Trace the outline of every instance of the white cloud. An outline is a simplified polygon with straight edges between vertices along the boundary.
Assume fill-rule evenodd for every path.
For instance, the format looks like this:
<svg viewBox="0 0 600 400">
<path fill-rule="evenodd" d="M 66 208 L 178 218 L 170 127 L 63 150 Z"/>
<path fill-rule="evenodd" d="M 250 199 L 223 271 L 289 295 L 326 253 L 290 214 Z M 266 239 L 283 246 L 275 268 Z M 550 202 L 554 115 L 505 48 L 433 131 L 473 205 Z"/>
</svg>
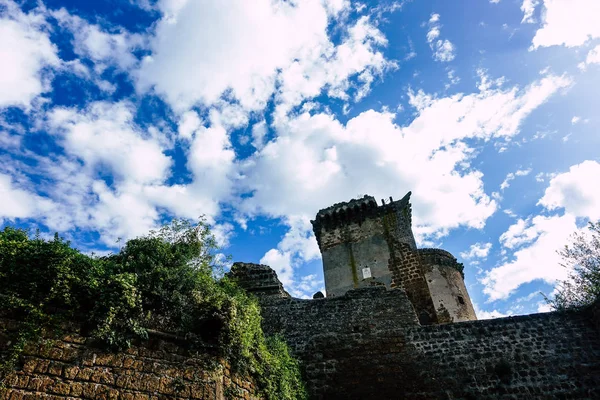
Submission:
<svg viewBox="0 0 600 400">
<path fill-rule="evenodd" d="M 224 101 L 220 101 L 213 106 L 215 107 L 211 109 L 210 118 L 213 124 L 217 124 L 228 130 L 240 128 L 248 125 L 248 113 L 238 104 Z"/>
<path fill-rule="evenodd" d="M 18 218 L 26 218 L 42 216 L 44 212 L 49 212 L 53 207 L 52 201 L 42 198 L 27 190 L 17 187 L 10 176 L 0 172 L 0 197 L 2 200 L 2 205 L 0 208 L 0 222 L 4 220 L 14 220 Z"/>
<path fill-rule="evenodd" d="M 487 311 L 483 310 L 475 303 L 473 303 L 476 315 L 479 321 L 480 320 L 500 318 L 501 318 L 513 315 L 514 314 L 510 311 L 509 311 L 505 313 L 499 311 L 495 309 L 491 311 Z"/>
<path fill-rule="evenodd" d="M 30 194 L 28 201 L 24 201 L 24 188 L 32 187 L 32 183 L 25 178 L 16 190 L 14 185 L 3 190 L 11 203 L 20 204 L 19 212 L 12 208 L 9 217 L 34 217 L 46 210 L 41 217 L 49 228 L 63 232 L 74 228 L 87 229 L 98 232 L 103 242 L 113 247 L 117 238 L 127 239 L 146 233 L 161 223 L 161 216 L 166 212 L 174 216 L 196 219 L 204 214 L 208 222 L 213 224 L 220 210 L 219 202 L 229 195 L 231 186 L 230 175 L 234 157 L 226 131 L 219 124 L 217 112 L 211 113 L 210 126 L 198 126 L 187 150 L 188 184 L 167 184 L 173 163 L 164 152 L 172 147 L 171 133 L 151 127 L 143 129 L 133 121 L 137 110 L 128 102 L 115 103 L 95 102 L 84 109 L 54 108 L 47 115 L 46 119 L 37 123 L 54 135 L 64 154 L 28 155 L 35 158 L 35 170 L 11 160 L 3 169 L 13 178 L 21 174 L 42 176 L 41 182 L 36 183 L 36 192 L 48 194 L 49 200 Z M 226 243 L 231 233 L 228 225 L 216 225 L 221 243 Z"/>
<path fill-rule="evenodd" d="M 181 116 L 178 128 L 178 132 L 180 137 L 188 140 L 192 139 L 194 132 L 201 126 L 202 122 L 198 114 L 194 111 L 188 111 Z"/>
<path fill-rule="evenodd" d="M 265 139 L 267 132 L 267 126 L 265 120 L 255 124 L 252 128 L 252 144 L 255 148 L 259 150 L 263 148 L 265 143 Z"/>
<path fill-rule="evenodd" d="M 533 170 L 529 169 L 525 169 L 527 170 L 517 170 L 516 172 L 512 173 L 508 173 L 504 181 L 501 183 L 500 187 L 501 191 L 506 189 L 510 186 L 510 182 L 519 176 L 527 176 Z"/>
<path fill-rule="evenodd" d="M 311 278 L 312 284 L 303 278 L 296 280 L 294 270 L 299 264 L 320 258 L 320 253 L 317 243 L 312 233 L 312 227 L 308 218 L 295 216 L 290 216 L 285 222 L 290 228 L 278 245 L 277 249 L 272 249 L 267 252 L 259 262 L 272 266 L 277 273 L 279 278 L 287 289 L 294 295 L 303 297 L 308 294 L 308 290 L 319 283 L 315 280 Z"/>
<path fill-rule="evenodd" d="M 212 223 L 220 211 L 220 202 L 230 201 L 233 185 L 238 177 L 234 151 L 232 147 L 228 133 L 221 123 L 221 116 L 216 110 L 209 114 L 209 121 L 197 129 L 187 150 L 187 168 L 191 175 L 191 182 L 186 184 L 179 184 L 170 186 L 160 185 L 155 185 L 145 188 L 145 192 L 151 201 L 158 206 L 167 208 L 179 216 L 193 219 L 203 215 Z"/>
<path fill-rule="evenodd" d="M 475 259 L 486 259 L 492 246 L 492 243 L 476 243 L 470 246 L 469 251 L 460 253 L 461 257 L 468 260 Z"/>
<path fill-rule="evenodd" d="M 172 161 L 163 153 L 164 147 L 145 132 L 138 129 L 133 122 L 134 110 L 131 104 L 125 103 L 114 103 L 97 102 L 92 104 L 83 112 L 70 108 L 57 108 L 51 111 L 48 117 L 49 127 L 59 133 L 66 151 L 82 160 L 87 168 L 98 169 L 109 167 L 110 172 L 119 178 L 141 183 L 150 182 L 161 182 L 166 178 Z"/>
<path fill-rule="evenodd" d="M 132 34 L 120 27 L 115 33 L 106 32 L 100 25 L 91 24 L 87 21 L 77 16 L 69 14 L 64 8 L 50 13 L 55 18 L 56 18 L 61 26 L 71 31 L 74 37 L 73 41 L 74 51 L 79 56 L 91 59 L 95 64 L 95 69 L 97 73 L 101 73 L 107 66 L 112 65 L 118 66 L 122 70 L 127 71 L 137 64 L 138 59 L 131 53 L 136 49 L 145 47 L 145 41 L 144 36 L 137 34 Z"/>
<path fill-rule="evenodd" d="M 523 0 L 523 2 L 521 6 L 521 10 L 523 13 L 523 17 L 521 23 L 534 23 L 537 21 L 536 20 L 533 16 L 535 10 L 539 4 L 541 2 L 538 0 Z"/>
<path fill-rule="evenodd" d="M 231 223 L 222 223 L 220 224 L 216 224 L 212 226 L 211 231 L 215 238 L 216 242 L 218 246 L 223 248 L 228 247 L 230 243 L 230 239 L 234 236 L 235 232 L 234 227 Z"/>
<path fill-rule="evenodd" d="M 585 70 L 587 67 L 587 65 L 594 64 L 600 64 L 600 45 L 597 45 L 597 46 L 590 50 L 587 55 L 585 62 L 580 63 L 579 66 L 580 69 Z"/>
<path fill-rule="evenodd" d="M 535 228 L 525 229 L 530 222 L 522 219 L 519 219 L 516 223 L 510 226 L 508 230 L 501 235 L 499 240 L 503 246 L 509 249 L 512 249 L 523 244 L 528 243 L 534 240 L 539 234 L 539 232 Z"/>
<path fill-rule="evenodd" d="M 500 88 L 504 82 L 506 78 L 502 77 L 496 79 L 492 79 L 488 74 L 487 70 L 481 68 L 477 68 L 476 72 L 479 78 L 479 82 L 477 88 L 482 92 L 489 90 L 495 87 Z"/>
<path fill-rule="evenodd" d="M 429 44 L 434 53 L 434 60 L 442 62 L 447 62 L 452 61 L 455 57 L 455 46 L 449 40 L 440 38 L 441 32 L 440 15 L 435 13 L 431 15 L 429 22 L 429 30 L 426 37 Z"/>
<path fill-rule="evenodd" d="M 385 197 L 395 194 L 399 196 L 405 193 L 389 193 L 389 187 L 405 188 L 397 190 L 407 191 L 413 189 L 415 196 L 414 202 L 428 212 L 419 215 L 423 227 L 450 228 L 460 219 L 469 226 L 478 226 L 496 207 L 483 192 L 481 174 L 477 172 L 460 173 L 453 171 L 454 165 L 468 157 L 468 149 L 462 144 L 450 145 L 447 151 L 434 152 L 437 148 L 436 137 L 423 137 L 432 133 L 408 128 L 404 131 L 392 122 L 393 114 L 370 111 L 352 119 L 344 126 L 330 116 L 322 114 L 312 115 L 304 114 L 278 127 L 279 138 L 268 143 L 265 148 L 245 165 L 247 178 L 244 182 L 256 190 L 253 196 L 245 200 L 242 207 L 250 212 L 260 212 L 277 216 L 298 214 L 313 218 L 314 211 L 338 201 L 347 200 L 355 195 L 356 187 L 360 186 L 362 191 Z M 440 202 L 454 208 L 454 213 L 446 213 L 444 206 L 439 207 Z M 418 169 L 428 178 L 421 179 Z M 437 199 L 435 208 L 432 199 Z M 427 164 L 427 168 L 419 166 Z"/>
<path fill-rule="evenodd" d="M 276 272 L 279 279 L 286 288 L 292 286 L 293 282 L 293 269 L 291 265 L 291 253 L 282 251 L 277 249 L 271 249 L 261 258 L 260 263 L 270 266 Z"/>
<path fill-rule="evenodd" d="M 22 12 L 17 4 L 10 0 L 0 0 L 0 61 L 0 107 L 15 106 L 30 107 L 33 100 L 41 94 L 51 90 L 50 77 L 45 69 L 49 67 L 54 69 L 60 65 L 56 47 L 50 41 L 45 19 L 37 8 L 26 14 Z"/>
<path fill-rule="evenodd" d="M 503 313 L 495 309 L 491 311 L 478 310 L 476 313 L 478 319 L 481 320 L 491 319 L 502 318 L 513 315 L 512 313 Z"/>
<path fill-rule="evenodd" d="M 145 59 L 137 76 L 140 90 L 146 90 L 152 87 L 177 110 L 184 111 L 196 104 L 214 105 L 223 96 L 237 101 L 244 110 L 261 110 L 276 91 L 276 82 L 280 81 L 278 100 L 295 105 L 305 97 L 318 95 L 325 86 L 330 96 L 343 97 L 350 86 L 348 78 L 353 75 L 362 75 L 362 84 L 359 89 L 369 86 L 373 78 L 389 64 L 375 47 L 386 45 L 385 37 L 370 23 L 368 17 L 362 17 L 353 25 L 344 28 L 342 42 L 335 47 L 328 37 L 328 27 L 350 6 L 348 1 L 332 1 L 310 0 L 294 3 L 260 0 L 252 2 L 225 1 L 171 0 L 160 3 L 164 16 L 158 23 L 151 44 L 152 54 Z"/>
<path fill-rule="evenodd" d="M 556 252 L 568 243 L 570 235 L 577 230 L 576 217 L 589 218 L 593 220 L 600 218 L 600 191 L 594 183 L 600 176 L 600 163 L 593 161 L 586 161 L 580 164 L 572 166 L 569 171 L 555 176 L 551 179 L 544 195 L 538 203 L 548 210 L 564 208 L 564 215 L 543 216 L 539 215 L 525 220 L 520 219 L 501 235 L 500 240 L 503 247 L 509 250 L 516 250 L 513 255 L 513 260 L 491 269 L 481 281 L 485 286 L 484 292 L 493 300 L 506 298 L 521 285 L 539 279 L 551 284 L 567 278 L 568 270 L 560 265 L 561 259 Z"/>
<path fill-rule="evenodd" d="M 568 47 L 581 46 L 589 40 L 600 37 L 600 24 L 598 24 L 598 15 L 600 15 L 600 3 L 596 0 L 544 0 L 544 10 L 542 18 L 542 26 L 536 33 L 532 41 L 532 49 L 557 45 L 563 45 Z"/>
<path fill-rule="evenodd" d="M 152 127 L 143 129 L 134 122 L 135 108 L 128 102 L 114 103 L 97 102 L 84 109 L 56 108 L 50 111 L 46 120 L 38 122 L 53 133 L 64 150 L 63 155 L 51 154 L 41 156 L 29 155 L 35 158 L 35 169 L 10 161 L 3 169 L 13 178 L 21 174 L 42 176 L 41 182 L 36 183 L 36 192 L 48 194 L 49 200 L 29 193 L 29 201 L 24 201 L 25 189 L 33 186 L 26 178 L 18 187 L 3 185 L 3 190 L 21 209 L 12 208 L 9 217 L 34 217 L 43 213 L 44 222 L 50 229 L 65 232 L 75 227 L 98 232 L 102 241 L 114 247 L 117 238 L 127 239 L 144 234 L 158 226 L 165 212 L 173 216 L 197 219 L 203 214 L 209 223 L 214 225 L 221 244 L 226 244 L 231 234 L 231 226 L 227 224 L 215 224 L 215 218 L 220 212 L 220 203 L 229 196 L 234 175 L 234 154 L 225 130 L 219 123 L 217 112 L 211 113 L 209 125 L 197 127 L 187 151 L 188 184 L 168 184 L 173 161 L 164 152 L 172 146 L 169 132 L 161 132 Z"/>
<path fill-rule="evenodd" d="M 545 179 L 550 179 L 557 175 L 554 173 L 545 173 L 541 172 L 537 174 L 536 174 L 535 178 L 536 182 L 544 182 L 547 180 Z"/>
<path fill-rule="evenodd" d="M 545 302 L 539 302 L 537 306 L 537 312 L 540 313 L 544 313 L 553 311 L 552 306 Z"/>
<path fill-rule="evenodd" d="M 600 187 L 597 183 L 600 178 L 600 163 L 588 160 L 576 165 L 572 166 L 569 171 L 558 175 L 552 178 L 548 187 L 543 196 L 538 203 L 548 209 L 553 210 L 559 208 L 564 208 L 565 212 L 579 217 L 586 217 L 595 220 L 600 219 Z"/>
<path fill-rule="evenodd" d="M 596 63 L 594 64 L 599 64 L 600 62 L 600 45 L 597 45 L 596 47 L 589 52 L 586 59 L 586 63 L 589 64 Z"/>
<path fill-rule="evenodd" d="M 485 286 L 484 293 L 488 295 L 490 300 L 495 300 L 507 298 L 522 284 L 536 280 L 542 280 L 553 285 L 558 280 L 564 280 L 567 276 L 567 270 L 560 265 L 560 258 L 556 252 L 566 244 L 570 235 L 577 229 L 575 217 L 566 213 L 564 216 L 537 216 L 526 221 L 520 220 L 509 228 L 506 234 L 501 235 L 501 243 L 508 249 L 524 246 L 513 253 L 513 260 L 489 270 L 481 281 Z"/>
<path fill-rule="evenodd" d="M 465 143 L 465 139 L 486 140 L 498 137 L 508 137 L 518 134 L 520 122 L 533 110 L 559 89 L 571 83 L 566 77 L 548 76 L 522 90 L 516 88 L 487 90 L 483 92 L 437 99 L 422 92 L 410 92 L 410 100 L 417 112 L 415 119 L 407 126 L 398 126 L 393 122 L 395 115 L 388 112 L 367 111 L 342 124 L 330 114 L 307 112 L 281 119 L 272 127 L 277 135 L 241 165 L 243 191 L 253 195 L 244 199 L 236 208 L 246 217 L 262 214 L 275 217 L 308 219 L 314 217 L 315 210 L 355 197 L 357 190 L 382 198 L 402 195 L 412 189 L 415 231 L 420 239 L 440 237 L 458 226 L 482 228 L 487 218 L 495 212 L 497 203 L 484 192 L 481 172 L 469 167 L 473 149 Z M 279 260 L 285 255 L 278 247 L 280 255 Z M 395 188 L 392 194 L 389 187 Z"/>
<path fill-rule="evenodd" d="M 154 201 L 148 193 L 148 188 L 161 185 L 169 174 L 172 160 L 163 153 L 166 145 L 163 136 L 159 139 L 153 129 L 142 130 L 133 122 L 134 110 L 132 105 L 125 102 L 112 104 L 103 102 L 96 102 L 82 110 L 70 108 L 55 108 L 48 113 L 44 126 L 57 137 L 57 141 L 64 149 L 64 155 L 49 154 L 44 156 L 37 156 L 36 174 L 42 173 L 44 178 L 37 188 L 48 194 L 55 204 L 54 212 L 46 214 L 45 223 L 51 230 L 66 231 L 76 227 L 100 232 L 102 242 L 113 246 L 118 237 L 126 239 L 146 233 L 159 223 L 158 202 Z"/>
<path fill-rule="evenodd" d="M 85 226 L 102 232 L 102 239 L 105 243 L 114 245 L 118 237 L 124 240 L 145 234 L 159 224 L 159 212 L 148 200 L 144 195 L 142 185 L 127 182 L 112 188 L 108 187 L 104 181 L 94 180 L 91 186 L 91 191 L 97 199 L 93 198 L 90 209 L 88 211 L 91 221 L 80 225 L 80 221 L 75 221 L 77 226 Z"/>
<path fill-rule="evenodd" d="M 235 154 L 233 150 L 226 130 L 217 123 L 209 127 L 201 127 L 197 133 L 193 142 L 189 150 L 187 165 L 203 188 L 213 195 L 217 199 L 224 198 L 229 192 L 231 184 L 229 178 L 233 173 Z"/>
<path fill-rule="evenodd" d="M 311 275 L 302 276 L 294 285 L 289 291 L 290 294 L 295 297 L 309 299 L 318 291 L 325 293 L 324 284 L 322 280 L 318 279 L 315 274 L 309 274 Z"/>
<path fill-rule="evenodd" d="M 447 73 L 448 81 L 448 83 L 444 85 L 446 89 L 450 88 L 453 85 L 455 85 L 459 83 L 460 81 L 460 79 L 456 74 L 455 70 L 451 69 L 449 69 Z"/>
<path fill-rule="evenodd" d="M 581 118 L 579 116 L 576 116 L 572 117 L 571 121 L 572 125 L 574 125 L 580 122 Z"/>
</svg>

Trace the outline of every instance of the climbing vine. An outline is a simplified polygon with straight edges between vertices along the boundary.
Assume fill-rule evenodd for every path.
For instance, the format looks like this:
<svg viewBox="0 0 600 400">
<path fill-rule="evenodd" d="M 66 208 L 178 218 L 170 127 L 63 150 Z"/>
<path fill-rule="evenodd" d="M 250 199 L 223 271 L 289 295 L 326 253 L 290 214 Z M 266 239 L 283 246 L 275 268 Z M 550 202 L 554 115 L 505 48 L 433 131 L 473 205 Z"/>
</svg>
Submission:
<svg viewBox="0 0 600 400">
<path fill-rule="evenodd" d="M 8 332 L 10 347 L 3 352 L 0 367 L 0 379 L 14 370 L 25 347 L 30 344 L 60 333 L 61 322 L 72 321 L 79 323 L 85 332 L 102 346 L 114 351 L 126 350 L 136 341 L 147 339 L 149 328 L 172 332 L 187 337 L 193 347 L 209 343 L 216 345 L 222 355 L 237 371 L 253 375 L 264 396 L 269 399 L 305 399 L 306 392 L 300 376 L 298 363 L 291 357 L 283 339 L 265 337 L 261 327 L 260 309 L 256 301 L 226 277 L 215 278 L 220 269 L 214 237 L 205 223 L 192 224 L 183 220 L 176 220 L 161 229 L 129 241 L 116 253 L 101 257 L 86 255 L 71 247 L 69 242 L 56 235 L 50 240 L 41 239 L 39 232 L 33 238 L 24 230 L 7 227 L 0 231 L 0 281 L 2 285 L 0 296 L 0 311 L 21 321 L 17 331 Z"/>
</svg>

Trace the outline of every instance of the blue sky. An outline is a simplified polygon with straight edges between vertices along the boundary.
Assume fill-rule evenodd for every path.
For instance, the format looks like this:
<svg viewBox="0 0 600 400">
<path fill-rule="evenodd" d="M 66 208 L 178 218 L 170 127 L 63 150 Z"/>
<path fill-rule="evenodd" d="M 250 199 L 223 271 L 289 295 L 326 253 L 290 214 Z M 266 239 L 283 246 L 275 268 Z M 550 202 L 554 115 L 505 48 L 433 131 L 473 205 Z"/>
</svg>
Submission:
<svg viewBox="0 0 600 400">
<path fill-rule="evenodd" d="M 421 247 L 443 247 L 465 263 L 466 283 L 481 318 L 548 310 L 539 292 L 551 294 L 557 281 L 568 276 L 555 253 L 585 221 L 600 219 L 599 101 L 600 71 L 600 3 L 596 0 L 351 1 L 347 0 L 184 0 L 24 1 L 0 0 L 0 224 L 57 231 L 85 252 L 110 252 L 119 240 L 143 234 L 174 217 L 195 218 L 204 215 L 232 260 L 267 263 L 276 269 L 287 289 L 296 296 L 309 296 L 323 287 L 320 256 L 309 222 L 320 208 L 364 194 L 397 199 L 412 190 L 414 232 Z"/>
</svg>

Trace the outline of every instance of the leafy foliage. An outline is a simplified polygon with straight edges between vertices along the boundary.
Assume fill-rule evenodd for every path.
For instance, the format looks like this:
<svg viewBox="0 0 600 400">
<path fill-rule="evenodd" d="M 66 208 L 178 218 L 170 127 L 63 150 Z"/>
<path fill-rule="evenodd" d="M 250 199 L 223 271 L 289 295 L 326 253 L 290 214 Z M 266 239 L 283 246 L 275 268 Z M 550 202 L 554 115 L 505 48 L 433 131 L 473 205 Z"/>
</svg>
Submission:
<svg viewBox="0 0 600 400">
<path fill-rule="evenodd" d="M 563 260 L 562 266 L 567 268 L 571 271 L 567 280 L 559 283 L 557 287 L 557 292 L 553 298 L 547 300 L 554 309 L 560 310 L 584 307 L 594 302 L 600 295 L 600 221 L 594 223 L 590 222 L 588 225 L 588 232 L 577 232 L 573 236 L 570 244 L 566 245 L 559 253 Z"/>
<path fill-rule="evenodd" d="M 0 232 L 0 280 L 3 284 L 0 296 L 0 308 L 23 318 L 22 328 L 12 340 L 12 348 L 3 361 L 4 370 L 13 370 L 26 343 L 39 340 L 58 327 L 61 321 L 78 321 L 89 334 L 110 349 L 117 351 L 128 348 L 134 341 L 146 339 L 150 328 L 166 330 L 186 337 L 192 345 L 215 344 L 222 355 L 236 370 L 253 374 L 266 397 L 272 399 L 291 399 L 306 398 L 306 393 L 300 377 L 298 363 L 291 357 L 282 338 L 265 338 L 261 326 L 260 310 L 257 302 L 226 277 L 216 280 L 215 275 L 221 267 L 215 256 L 217 248 L 208 226 L 203 222 L 193 225 L 183 220 L 176 220 L 149 235 L 128 241 L 118 253 L 102 257 L 91 257 L 81 253 L 56 235 L 53 240 L 44 240 L 37 234 L 31 239 L 25 231 L 8 227 Z"/>
</svg>

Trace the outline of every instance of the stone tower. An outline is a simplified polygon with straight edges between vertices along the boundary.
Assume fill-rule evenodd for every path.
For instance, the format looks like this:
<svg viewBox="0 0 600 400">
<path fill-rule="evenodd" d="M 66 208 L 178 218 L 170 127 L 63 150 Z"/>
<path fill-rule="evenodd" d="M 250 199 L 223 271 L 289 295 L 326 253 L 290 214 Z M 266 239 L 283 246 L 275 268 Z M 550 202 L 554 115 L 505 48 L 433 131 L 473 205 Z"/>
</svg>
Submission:
<svg viewBox="0 0 600 400">
<path fill-rule="evenodd" d="M 340 296 L 352 289 L 365 286 L 384 285 L 389 288 L 400 287 L 405 290 L 422 324 L 440 323 L 475 320 L 475 313 L 463 280 L 461 264 L 447 251 L 435 249 L 417 249 L 412 231 L 412 216 L 409 193 L 397 202 L 391 198 L 387 204 L 383 199 L 381 205 L 371 196 L 340 203 L 319 211 L 312 225 L 322 256 L 327 297 Z"/>
</svg>

